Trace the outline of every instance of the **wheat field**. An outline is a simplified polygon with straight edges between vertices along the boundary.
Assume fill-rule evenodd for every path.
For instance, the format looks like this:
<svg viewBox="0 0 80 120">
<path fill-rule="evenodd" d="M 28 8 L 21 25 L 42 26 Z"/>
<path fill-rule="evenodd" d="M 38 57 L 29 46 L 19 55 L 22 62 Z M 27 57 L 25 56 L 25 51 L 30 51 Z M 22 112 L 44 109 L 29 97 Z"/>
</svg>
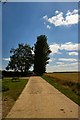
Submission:
<svg viewBox="0 0 80 120">
<path fill-rule="evenodd" d="M 80 83 L 80 79 L 79 75 L 80 77 L 80 72 L 66 72 L 64 73 L 47 73 L 43 74 L 46 75 L 50 77 L 55 79 L 67 81 L 79 83 L 78 82 Z"/>
</svg>

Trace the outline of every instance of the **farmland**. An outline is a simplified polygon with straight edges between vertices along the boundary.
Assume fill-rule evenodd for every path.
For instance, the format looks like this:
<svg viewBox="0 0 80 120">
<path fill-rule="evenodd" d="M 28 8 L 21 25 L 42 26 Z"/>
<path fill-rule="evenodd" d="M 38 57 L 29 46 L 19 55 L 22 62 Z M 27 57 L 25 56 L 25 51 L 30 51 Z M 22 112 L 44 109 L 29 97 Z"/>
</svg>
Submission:
<svg viewBox="0 0 80 120">
<path fill-rule="evenodd" d="M 80 72 L 66 72 L 62 73 L 47 73 L 43 74 L 46 75 L 57 80 L 61 80 L 71 82 L 75 82 L 75 83 L 79 82 L 80 83 L 79 77 L 80 73 Z"/>
<path fill-rule="evenodd" d="M 63 73 L 45 73 L 43 76 L 43 78 L 53 86 L 63 93 L 64 94 L 75 102 L 80 105 L 80 101 L 79 103 L 80 99 L 80 82 L 79 77 L 80 73 L 76 72 L 67 72 Z"/>
</svg>

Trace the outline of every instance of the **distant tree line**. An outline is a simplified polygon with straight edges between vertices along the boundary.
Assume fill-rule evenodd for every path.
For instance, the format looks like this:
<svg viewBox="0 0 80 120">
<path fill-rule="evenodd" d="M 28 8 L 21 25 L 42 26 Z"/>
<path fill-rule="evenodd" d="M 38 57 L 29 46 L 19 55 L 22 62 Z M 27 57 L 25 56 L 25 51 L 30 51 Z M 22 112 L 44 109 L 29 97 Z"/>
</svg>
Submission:
<svg viewBox="0 0 80 120">
<path fill-rule="evenodd" d="M 28 73 L 29 70 L 32 65 L 33 65 L 34 69 L 33 72 L 37 75 L 43 75 L 43 72 L 44 74 L 46 70 L 46 66 L 49 62 L 49 55 L 51 52 L 51 51 L 47 42 L 47 37 L 45 35 L 41 35 L 37 37 L 37 41 L 35 45 L 34 43 L 34 45 L 31 49 L 30 45 L 26 44 L 18 44 L 18 47 L 14 49 L 13 48 L 10 50 L 11 56 L 10 55 L 10 60 L 6 68 L 6 70 L 12 70 L 16 72 Z"/>
<path fill-rule="evenodd" d="M 28 71 L 27 73 L 25 72 L 13 71 L 7 71 L 3 70 L 1 76 L 1 78 L 8 77 L 30 77 L 32 75 L 32 71 Z"/>
</svg>

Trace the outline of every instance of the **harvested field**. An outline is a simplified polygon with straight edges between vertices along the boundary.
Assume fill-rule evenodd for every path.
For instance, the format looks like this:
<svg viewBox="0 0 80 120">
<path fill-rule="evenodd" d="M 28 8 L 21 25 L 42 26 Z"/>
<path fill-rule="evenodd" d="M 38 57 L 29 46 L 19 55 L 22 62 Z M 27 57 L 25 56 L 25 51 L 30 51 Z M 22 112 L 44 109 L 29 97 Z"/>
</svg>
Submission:
<svg viewBox="0 0 80 120">
<path fill-rule="evenodd" d="M 45 72 L 44 77 L 48 77 L 51 81 L 52 84 L 55 83 L 60 85 L 64 88 L 73 92 L 75 92 L 72 94 L 75 94 L 73 98 L 75 102 L 75 96 L 77 96 L 80 100 L 80 82 L 79 78 L 80 72 L 79 73 L 77 72 L 66 72 L 64 73 L 46 73 Z M 72 95 L 68 96 L 69 97 Z M 64 90 L 63 91 L 64 93 Z"/>
<path fill-rule="evenodd" d="M 46 73 L 44 74 L 52 78 L 59 80 L 67 81 L 71 82 L 75 82 L 75 83 L 79 82 L 80 83 L 79 77 L 80 73 L 80 72 L 67 72 L 63 73 Z"/>
</svg>

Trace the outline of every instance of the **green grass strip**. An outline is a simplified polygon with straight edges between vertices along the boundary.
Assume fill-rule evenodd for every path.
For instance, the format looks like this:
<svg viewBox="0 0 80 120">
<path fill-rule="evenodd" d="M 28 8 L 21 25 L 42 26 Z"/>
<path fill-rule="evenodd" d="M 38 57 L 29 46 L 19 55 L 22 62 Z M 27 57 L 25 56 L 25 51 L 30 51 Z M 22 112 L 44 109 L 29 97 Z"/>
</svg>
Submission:
<svg viewBox="0 0 80 120">
<path fill-rule="evenodd" d="M 27 84 L 28 80 L 26 79 L 20 79 L 16 81 L 12 81 L 12 79 L 5 79 L 5 78 L 1 81 L 3 81 L 2 84 L 2 86 L 6 87 L 4 88 L 9 88 L 9 90 L 2 92 L 3 96 L 8 96 L 14 100 L 14 101 L 17 100 L 18 97 L 21 93 L 26 84 Z"/>
<path fill-rule="evenodd" d="M 45 80 L 57 89 L 62 93 L 72 100 L 73 101 L 79 105 L 80 105 L 80 97 L 77 95 L 72 91 L 68 88 L 65 88 L 60 84 L 56 82 L 52 79 L 47 76 L 42 75 L 44 76 L 41 77 Z"/>
</svg>

